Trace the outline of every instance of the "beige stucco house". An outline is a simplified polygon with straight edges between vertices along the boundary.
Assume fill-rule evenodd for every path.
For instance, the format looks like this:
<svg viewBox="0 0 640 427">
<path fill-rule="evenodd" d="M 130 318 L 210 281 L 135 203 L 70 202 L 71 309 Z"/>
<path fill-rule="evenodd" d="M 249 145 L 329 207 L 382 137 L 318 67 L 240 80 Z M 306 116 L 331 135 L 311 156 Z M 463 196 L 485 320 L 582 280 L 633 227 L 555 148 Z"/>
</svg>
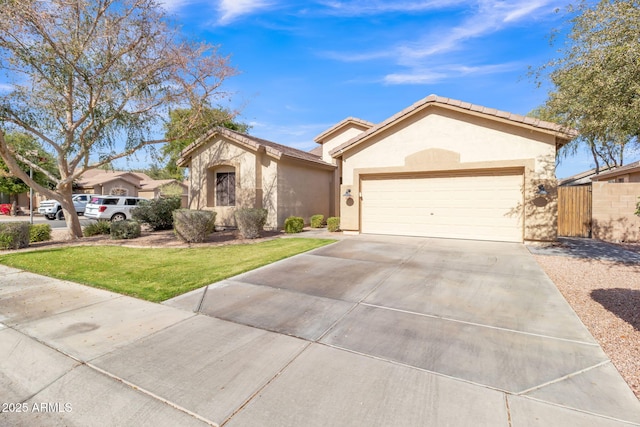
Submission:
<svg viewBox="0 0 640 427">
<path fill-rule="evenodd" d="M 177 165 L 190 168 L 189 208 L 211 210 L 217 212 L 216 223 L 220 226 L 235 226 L 235 220 L 233 214 L 236 208 L 247 207 L 267 208 L 268 213 L 266 228 L 277 229 L 283 227 L 285 219 L 290 216 L 300 216 L 306 219 L 315 214 L 331 215 L 336 209 L 331 202 L 337 187 L 334 181 L 336 166 L 321 159 L 316 155 L 220 127 L 215 128 L 186 148 L 181 154 Z"/>
<path fill-rule="evenodd" d="M 85 193 L 113 195 L 120 194 L 130 196 L 150 198 L 149 199 L 160 197 L 166 190 L 175 193 L 187 193 L 187 186 L 183 183 L 173 179 L 156 180 L 143 173 L 137 172 L 104 170 L 98 169 L 93 169 L 85 172 L 75 184 L 76 191 Z"/>
<path fill-rule="evenodd" d="M 182 152 L 181 166 L 190 166 L 191 181 L 190 204 L 192 208 L 216 209 L 227 222 L 233 207 L 219 204 L 219 193 L 224 191 L 224 173 L 235 172 L 236 205 L 251 205 L 267 207 L 271 215 L 270 224 L 281 228 L 285 216 L 295 214 L 306 218 L 317 213 L 340 216 L 342 229 L 346 232 L 456 238 L 521 242 L 525 240 L 555 240 L 557 227 L 556 208 L 555 150 L 576 135 L 556 124 L 432 95 L 378 124 L 349 117 L 316 137 L 320 147 L 307 153 L 224 129 L 215 129 Z"/>
</svg>

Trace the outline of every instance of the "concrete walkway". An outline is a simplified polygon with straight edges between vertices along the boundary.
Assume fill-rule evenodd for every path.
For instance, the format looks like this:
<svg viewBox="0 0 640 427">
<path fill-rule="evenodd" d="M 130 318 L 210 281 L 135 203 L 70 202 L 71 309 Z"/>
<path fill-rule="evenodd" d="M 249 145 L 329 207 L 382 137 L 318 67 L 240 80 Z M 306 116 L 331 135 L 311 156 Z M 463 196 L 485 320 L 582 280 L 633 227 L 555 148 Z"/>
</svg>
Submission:
<svg viewBox="0 0 640 427">
<path fill-rule="evenodd" d="M 369 236 L 353 236 L 338 243 L 264 267 L 160 304 L 155 304 L 71 283 L 50 279 L 0 266 L 0 397 L 26 411 L 0 414 L 0 425 L 155 426 L 223 425 L 228 426 L 506 426 L 640 426 L 640 403 L 577 317 L 522 244 Z"/>
</svg>

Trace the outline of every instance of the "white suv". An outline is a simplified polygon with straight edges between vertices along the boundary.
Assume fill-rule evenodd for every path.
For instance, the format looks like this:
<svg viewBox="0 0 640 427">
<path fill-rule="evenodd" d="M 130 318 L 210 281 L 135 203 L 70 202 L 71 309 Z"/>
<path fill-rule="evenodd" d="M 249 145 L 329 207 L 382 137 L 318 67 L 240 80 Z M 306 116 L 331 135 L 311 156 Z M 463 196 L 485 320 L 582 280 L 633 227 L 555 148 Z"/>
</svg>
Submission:
<svg viewBox="0 0 640 427">
<path fill-rule="evenodd" d="M 148 199 L 138 197 L 120 196 L 114 196 L 104 195 L 102 196 L 94 196 L 85 207 L 84 217 L 88 218 L 102 220 L 120 221 L 132 218 L 131 217 L 130 211 L 137 206 L 140 201 Z"/>
<path fill-rule="evenodd" d="M 59 220 L 64 220 L 64 215 L 60 203 L 56 200 L 47 200 L 40 202 L 38 212 L 50 220 L 58 219 Z M 78 215 L 83 215 L 85 209 L 85 205 L 96 195 L 90 194 L 74 194 L 72 198 L 75 209 Z"/>
</svg>

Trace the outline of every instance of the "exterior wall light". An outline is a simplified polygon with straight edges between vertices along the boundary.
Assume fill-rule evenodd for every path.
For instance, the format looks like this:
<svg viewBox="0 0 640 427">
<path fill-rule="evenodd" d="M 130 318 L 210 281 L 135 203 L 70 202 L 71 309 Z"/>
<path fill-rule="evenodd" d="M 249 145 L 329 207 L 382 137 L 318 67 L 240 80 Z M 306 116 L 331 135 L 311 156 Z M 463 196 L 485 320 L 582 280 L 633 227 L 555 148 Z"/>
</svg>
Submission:
<svg viewBox="0 0 640 427">
<path fill-rule="evenodd" d="M 351 190 L 352 189 L 347 189 L 345 193 L 344 192 L 343 197 L 352 197 Z"/>
<path fill-rule="evenodd" d="M 547 195 L 548 193 L 543 184 L 539 184 L 537 190 L 537 194 L 542 195 Z"/>
</svg>

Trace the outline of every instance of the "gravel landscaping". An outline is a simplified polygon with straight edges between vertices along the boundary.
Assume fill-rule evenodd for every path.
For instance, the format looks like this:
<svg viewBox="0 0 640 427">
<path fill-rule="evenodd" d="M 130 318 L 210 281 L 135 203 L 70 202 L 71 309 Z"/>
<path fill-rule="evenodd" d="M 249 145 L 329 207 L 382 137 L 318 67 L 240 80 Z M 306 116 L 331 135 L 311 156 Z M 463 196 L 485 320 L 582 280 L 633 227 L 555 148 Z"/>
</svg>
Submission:
<svg viewBox="0 0 640 427">
<path fill-rule="evenodd" d="M 636 395 L 640 400 L 640 264 L 557 256 L 534 255 L 537 261 L 555 284 L 585 325 L 596 339 Z M 625 249 L 638 250 L 640 246 L 628 244 Z"/>
</svg>

